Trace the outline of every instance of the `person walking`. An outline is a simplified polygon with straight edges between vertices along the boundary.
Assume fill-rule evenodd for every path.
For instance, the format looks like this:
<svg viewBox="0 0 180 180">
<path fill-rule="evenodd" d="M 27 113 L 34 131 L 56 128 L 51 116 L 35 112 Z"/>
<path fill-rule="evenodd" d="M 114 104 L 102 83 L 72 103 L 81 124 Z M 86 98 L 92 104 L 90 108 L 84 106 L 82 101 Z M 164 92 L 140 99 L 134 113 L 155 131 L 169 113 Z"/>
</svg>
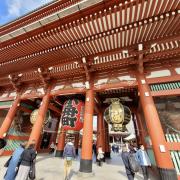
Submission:
<svg viewBox="0 0 180 180">
<path fill-rule="evenodd" d="M 25 149 L 21 155 L 20 161 L 21 161 L 19 168 L 18 173 L 16 177 L 16 180 L 26 180 L 28 177 L 30 170 L 30 169 L 33 164 L 36 157 L 35 145 L 35 141 L 32 141 L 29 145 L 27 149 Z M 36 177 L 32 178 L 30 179 L 36 179 L 34 178 Z"/>
<path fill-rule="evenodd" d="M 139 163 L 140 167 L 141 165 L 143 176 L 144 176 L 144 180 L 148 180 L 149 179 L 148 166 L 151 166 L 150 160 L 147 154 L 143 145 L 141 144 L 139 149 L 136 153 L 136 158 Z"/>
<path fill-rule="evenodd" d="M 49 154 L 53 154 L 55 150 L 55 145 L 53 141 L 50 146 L 50 150 Z"/>
<path fill-rule="evenodd" d="M 128 179 L 129 180 L 134 180 L 134 177 L 135 173 L 131 170 L 131 166 L 129 160 L 129 154 L 127 146 L 123 146 L 122 148 L 122 152 L 121 157 L 123 161 L 125 168 Z"/>
<path fill-rule="evenodd" d="M 102 150 L 102 146 L 99 146 L 98 151 L 97 159 L 98 161 L 98 165 L 101 166 L 102 166 L 102 162 L 104 157 L 104 152 Z"/>
<path fill-rule="evenodd" d="M 20 144 L 20 146 L 16 149 L 11 157 L 6 173 L 4 177 L 4 180 L 14 180 L 16 176 L 17 172 L 16 167 L 17 167 L 21 157 L 21 155 L 25 149 L 25 148 L 27 144 L 27 142 L 23 142 L 25 143 Z"/>
<path fill-rule="evenodd" d="M 72 140 L 68 140 L 68 143 L 65 145 L 63 154 L 64 160 L 64 180 L 69 180 L 69 176 L 71 169 L 72 165 L 72 161 L 74 157 L 75 158 L 76 157 L 75 148 L 72 142 L 70 141 Z"/>
</svg>

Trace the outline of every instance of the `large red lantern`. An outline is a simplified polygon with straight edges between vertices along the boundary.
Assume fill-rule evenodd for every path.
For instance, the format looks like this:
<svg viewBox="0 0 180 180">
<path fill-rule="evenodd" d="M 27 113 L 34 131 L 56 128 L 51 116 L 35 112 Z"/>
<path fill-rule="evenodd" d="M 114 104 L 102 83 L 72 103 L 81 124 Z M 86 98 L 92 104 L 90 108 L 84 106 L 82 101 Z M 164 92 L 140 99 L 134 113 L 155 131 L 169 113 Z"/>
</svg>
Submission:
<svg viewBox="0 0 180 180">
<path fill-rule="evenodd" d="M 84 102 L 81 101 L 77 99 L 69 99 L 64 103 L 62 112 L 61 119 L 62 125 L 64 130 L 69 132 L 75 133 L 76 131 L 80 131 L 83 127 L 84 109 Z"/>
</svg>

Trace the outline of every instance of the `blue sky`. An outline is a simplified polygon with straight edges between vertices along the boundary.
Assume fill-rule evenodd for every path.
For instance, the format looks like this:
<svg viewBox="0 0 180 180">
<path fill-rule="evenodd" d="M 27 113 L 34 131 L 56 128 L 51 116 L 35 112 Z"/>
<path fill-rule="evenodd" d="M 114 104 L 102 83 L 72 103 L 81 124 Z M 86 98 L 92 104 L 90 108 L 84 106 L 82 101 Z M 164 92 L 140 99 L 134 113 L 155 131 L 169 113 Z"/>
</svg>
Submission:
<svg viewBox="0 0 180 180">
<path fill-rule="evenodd" d="M 53 0 L 0 0 L 0 25 L 3 25 L 25 14 L 47 3 L 48 3 Z"/>
</svg>

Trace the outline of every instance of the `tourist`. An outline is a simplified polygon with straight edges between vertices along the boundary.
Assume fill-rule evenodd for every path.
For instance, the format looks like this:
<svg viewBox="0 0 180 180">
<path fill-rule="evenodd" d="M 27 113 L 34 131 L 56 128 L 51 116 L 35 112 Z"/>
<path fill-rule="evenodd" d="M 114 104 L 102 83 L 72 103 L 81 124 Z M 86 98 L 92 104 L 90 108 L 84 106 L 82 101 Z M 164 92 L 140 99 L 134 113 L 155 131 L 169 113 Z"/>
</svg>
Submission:
<svg viewBox="0 0 180 180">
<path fill-rule="evenodd" d="M 55 146 L 56 147 L 53 141 L 50 146 L 50 152 L 48 153 L 52 154 L 55 150 Z"/>
<path fill-rule="evenodd" d="M 129 180 L 133 180 L 134 178 L 135 173 L 133 171 L 132 173 L 131 167 L 129 161 L 129 154 L 127 146 L 126 145 L 122 147 L 122 154 L 121 155 L 125 168 L 128 179 Z"/>
<path fill-rule="evenodd" d="M 151 166 L 150 160 L 147 154 L 143 145 L 141 144 L 139 149 L 136 153 L 136 157 L 138 161 L 140 166 L 141 166 L 143 175 L 144 176 L 144 180 L 148 180 L 149 179 L 148 166 Z"/>
<path fill-rule="evenodd" d="M 68 140 L 68 142 L 64 148 L 63 156 L 64 158 L 64 180 L 68 180 L 69 178 L 70 170 L 71 172 L 72 162 L 73 158 L 74 158 L 76 157 L 75 148 L 72 142 L 70 141 L 72 140 Z"/>
<path fill-rule="evenodd" d="M 99 146 L 98 151 L 97 159 L 98 161 L 98 165 L 101 166 L 102 166 L 102 162 L 104 157 L 104 153 L 102 149 L 102 146 Z"/>
<path fill-rule="evenodd" d="M 28 177 L 30 170 L 30 169 L 32 166 L 33 164 L 34 166 L 34 161 L 36 157 L 35 145 L 35 141 L 33 140 L 29 145 L 27 149 L 25 149 L 21 155 L 21 159 L 20 160 L 21 162 L 19 168 L 18 173 L 16 177 L 16 180 L 26 180 Z M 36 179 L 34 178 L 36 177 L 32 178 L 30 179 Z"/>
<path fill-rule="evenodd" d="M 0 157 L 2 155 L 4 151 L 4 147 L 6 146 L 6 141 L 4 139 L 0 138 Z"/>
<path fill-rule="evenodd" d="M 115 149 L 114 144 L 112 144 L 112 150 L 114 154 Z"/>
<path fill-rule="evenodd" d="M 96 142 L 93 142 L 92 151 L 93 149 L 93 154 L 95 158 L 96 161 L 97 155 L 97 151 Z"/>
<path fill-rule="evenodd" d="M 16 167 L 17 167 L 20 160 L 21 155 L 23 152 L 27 144 L 27 142 L 25 142 L 21 144 L 20 145 L 14 152 L 9 161 L 7 167 L 8 165 L 8 168 L 4 177 L 5 180 L 14 180 L 17 173 L 17 171 Z"/>
</svg>

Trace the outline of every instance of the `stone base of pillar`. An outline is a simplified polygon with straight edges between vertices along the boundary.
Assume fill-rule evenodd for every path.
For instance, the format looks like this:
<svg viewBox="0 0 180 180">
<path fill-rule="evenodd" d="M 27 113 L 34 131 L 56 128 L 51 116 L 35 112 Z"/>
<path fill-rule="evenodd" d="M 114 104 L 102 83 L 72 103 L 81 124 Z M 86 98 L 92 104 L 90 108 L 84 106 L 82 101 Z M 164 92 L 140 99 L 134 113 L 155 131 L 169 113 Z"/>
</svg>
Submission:
<svg viewBox="0 0 180 180">
<path fill-rule="evenodd" d="M 110 153 L 111 152 L 105 152 L 105 158 L 111 158 Z"/>
<path fill-rule="evenodd" d="M 175 180 L 178 180 L 176 171 L 174 170 L 176 169 L 168 169 L 162 168 L 158 168 L 159 170 L 160 179 L 163 180 L 173 180 L 171 179 Z"/>
<path fill-rule="evenodd" d="M 83 178 L 88 179 L 90 178 L 91 180 L 95 175 L 95 173 L 94 172 L 88 173 L 80 172 L 80 170 L 77 174 L 77 180 L 79 178 L 83 179 L 81 178 L 85 179 Z M 74 176 L 73 175 L 73 177 L 74 177 Z M 75 175 L 75 177 L 76 177 L 76 176 Z"/>
<path fill-rule="evenodd" d="M 63 157 L 63 150 L 56 150 L 55 157 Z"/>
<path fill-rule="evenodd" d="M 76 151 L 76 155 L 78 155 L 78 149 L 74 150 Z"/>
<path fill-rule="evenodd" d="M 88 160 L 82 159 L 80 161 L 80 170 L 78 171 L 85 173 L 92 173 L 92 160 Z"/>
</svg>

